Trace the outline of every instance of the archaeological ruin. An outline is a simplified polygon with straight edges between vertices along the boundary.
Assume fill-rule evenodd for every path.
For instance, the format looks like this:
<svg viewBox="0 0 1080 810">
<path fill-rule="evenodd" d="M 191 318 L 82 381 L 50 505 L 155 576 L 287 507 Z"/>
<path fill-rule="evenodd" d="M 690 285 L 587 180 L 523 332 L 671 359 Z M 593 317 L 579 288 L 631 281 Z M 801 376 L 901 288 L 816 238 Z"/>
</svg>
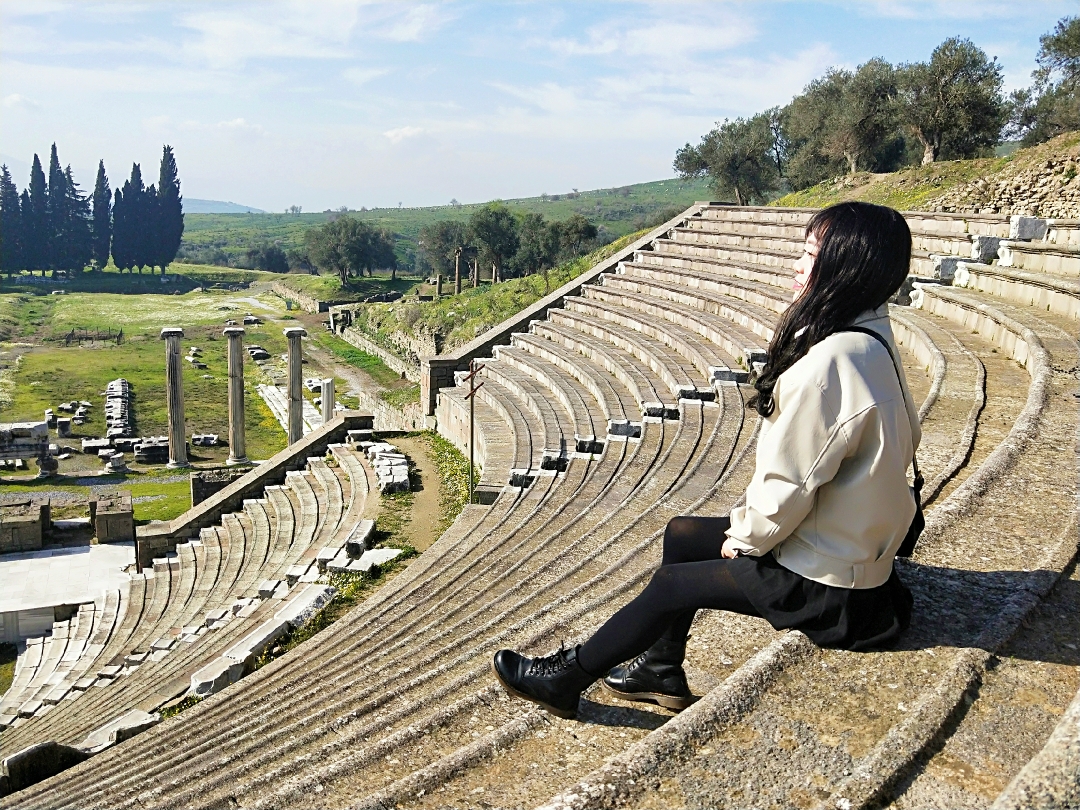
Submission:
<svg viewBox="0 0 1080 810">
<path fill-rule="evenodd" d="M 956 213 L 906 213 L 915 243 L 909 282 L 890 310 L 921 424 L 927 526 L 914 557 L 896 565 L 916 597 L 913 625 L 892 650 L 856 653 L 818 648 L 799 632 L 777 632 L 763 620 L 703 610 L 692 630 L 686 669 L 698 701 L 681 713 L 619 701 L 593 686 L 583 697 L 577 722 L 560 720 L 506 694 L 489 673 L 489 659 L 502 646 L 543 654 L 580 641 L 641 588 L 658 564 L 663 528 L 675 514 L 724 515 L 740 498 L 753 470 L 758 418 L 746 408 L 747 380 L 791 299 L 792 270 L 811 210 L 701 202 L 453 353 L 421 359 L 421 404 L 431 425 L 481 466 L 478 496 L 433 545 L 338 621 L 271 662 L 263 654 L 333 597 L 327 577 L 380 565 L 393 550 L 373 548 L 368 502 L 408 480 L 408 461 L 391 442 L 380 442 L 371 416 L 334 409 L 333 387 L 319 382 L 323 413 L 304 417 L 303 328 L 288 329 L 288 387 L 265 395 L 288 430 L 288 448 L 225 482 L 180 518 L 136 529 L 139 572 L 60 622 L 22 653 L 15 684 L 0 704 L 3 808 L 538 807 L 552 810 L 663 807 L 1076 807 L 1080 799 L 1080 678 L 1077 674 L 1077 458 L 1080 291 L 1080 220 Z M 228 328 L 230 464 L 244 465 L 242 355 L 269 354 Z M 169 410 L 168 463 L 186 465 L 179 328 L 165 329 Z M 36 429 L 5 426 L 0 452 L 40 453 Z M 482 364 L 472 402 L 475 436 L 470 448 L 470 383 L 463 379 L 473 360 Z"/>
</svg>

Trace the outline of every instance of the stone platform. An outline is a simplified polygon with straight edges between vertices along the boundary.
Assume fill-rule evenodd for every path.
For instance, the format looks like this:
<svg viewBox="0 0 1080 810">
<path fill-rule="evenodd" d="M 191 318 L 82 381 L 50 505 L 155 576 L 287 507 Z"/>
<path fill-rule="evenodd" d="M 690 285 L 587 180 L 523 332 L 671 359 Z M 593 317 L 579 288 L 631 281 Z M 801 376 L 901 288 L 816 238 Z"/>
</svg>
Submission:
<svg viewBox="0 0 1080 810">
<path fill-rule="evenodd" d="M 105 545 L 92 545 L 0 555 L 0 616 L 4 641 L 12 642 L 33 635 L 39 635 L 52 627 L 54 607 L 64 605 L 76 605 L 94 601 L 106 589 L 119 587 L 129 580 L 122 567 L 134 563 L 134 542 L 124 542 Z"/>
</svg>

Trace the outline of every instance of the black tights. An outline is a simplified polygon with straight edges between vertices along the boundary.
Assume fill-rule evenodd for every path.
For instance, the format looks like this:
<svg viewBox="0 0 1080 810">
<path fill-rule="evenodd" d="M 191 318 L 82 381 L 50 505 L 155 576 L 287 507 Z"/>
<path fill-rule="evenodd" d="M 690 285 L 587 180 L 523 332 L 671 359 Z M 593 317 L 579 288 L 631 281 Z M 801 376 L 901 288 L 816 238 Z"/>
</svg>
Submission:
<svg viewBox="0 0 1080 810">
<path fill-rule="evenodd" d="M 733 560 L 721 558 L 721 549 L 730 520 L 726 517 L 675 517 L 665 528 L 662 564 L 643 591 L 608 620 L 578 651 L 578 663 L 589 673 L 601 677 L 610 669 L 648 649 L 661 638 L 671 642 L 684 643 L 698 608 L 714 609 L 755 616 L 759 614 L 738 585 L 732 570 Z"/>
</svg>

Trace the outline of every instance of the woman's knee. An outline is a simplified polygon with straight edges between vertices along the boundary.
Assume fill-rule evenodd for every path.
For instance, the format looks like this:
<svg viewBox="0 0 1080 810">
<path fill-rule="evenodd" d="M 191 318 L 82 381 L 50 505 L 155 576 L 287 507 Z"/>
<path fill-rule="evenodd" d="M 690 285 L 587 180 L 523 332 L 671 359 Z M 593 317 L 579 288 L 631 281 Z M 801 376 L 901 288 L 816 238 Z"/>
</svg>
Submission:
<svg viewBox="0 0 1080 810">
<path fill-rule="evenodd" d="M 674 596 L 679 593 L 680 585 L 680 577 L 674 566 L 663 565 L 654 572 L 643 594 L 647 594 L 649 598 L 655 600 L 661 604 L 668 605 Z"/>
<path fill-rule="evenodd" d="M 665 528 L 663 552 L 663 564 L 667 565 L 700 560 L 718 558 L 725 532 L 730 525 L 728 517 L 678 516 L 670 520 Z"/>
<path fill-rule="evenodd" d="M 663 548 L 663 564 L 677 563 L 683 561 L 686 556 L 689 547 L 695 539 L 694 524 L 694 519 L 689 517 L 675 517 L 670 520 L 665 528 Z"/>
</svg>

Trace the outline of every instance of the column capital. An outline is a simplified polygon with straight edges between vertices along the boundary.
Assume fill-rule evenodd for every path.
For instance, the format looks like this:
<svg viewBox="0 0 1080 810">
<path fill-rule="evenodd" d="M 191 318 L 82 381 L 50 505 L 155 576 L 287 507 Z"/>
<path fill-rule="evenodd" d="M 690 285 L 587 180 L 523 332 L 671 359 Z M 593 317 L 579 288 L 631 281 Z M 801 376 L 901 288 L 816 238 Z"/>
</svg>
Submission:
<svg viewBox="0 0 1080 810">
<path fill-rule="evenodd" d="M 290 339 L 296 337 L 303 337 L 307 336 L 307 331 L 302 327 L 295 326 L 297 327 L 290 327 L 283 330 L 283 335 Z"/>
<path fill-rule="evenodd" d="M 167 339 L 171 337 L 175 337 L 178 338 L 183 337 L 183 329 L 179 327 L 169 327 L 167 328 L 163 328 L 160 333 L 160 339 Z"/>
<path fill-rule="evenodd" d="M 237 326 L 231 326 L 233 327 L 228 327 L 223 330 L 223 334 L 227 337 L 237 337 L 241 336 L 245 334 L 245 328 Z"/>
</svg>

